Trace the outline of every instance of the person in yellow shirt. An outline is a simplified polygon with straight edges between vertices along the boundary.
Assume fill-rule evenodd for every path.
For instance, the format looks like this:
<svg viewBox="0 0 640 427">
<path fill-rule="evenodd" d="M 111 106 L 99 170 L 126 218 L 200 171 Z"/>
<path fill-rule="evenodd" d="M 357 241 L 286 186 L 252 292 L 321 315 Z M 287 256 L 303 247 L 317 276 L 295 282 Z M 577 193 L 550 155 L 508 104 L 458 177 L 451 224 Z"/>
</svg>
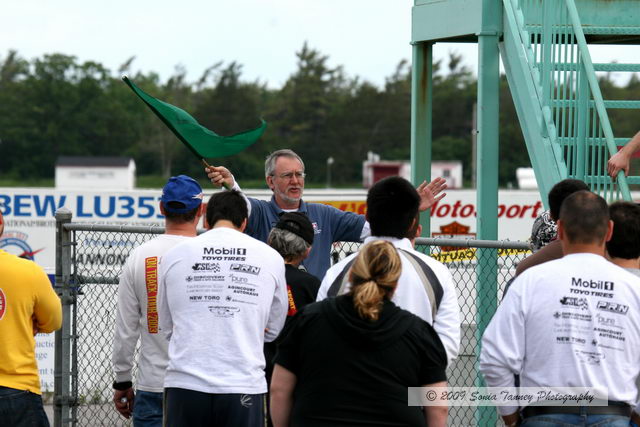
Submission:
<svg viewBox="0 0 640 427">
<path fill-rule="evenodd" d="M 35 334 L 41 332 L 46 334 L 61 328 L 62 318 L 61 303 L 44 271 L 32 261 L 20 258 L 0 249 L 0 424 L 14 427 L 27 426 L 50 426 L 43 408 L 38 371 L 35 355 Z M 4 228 L 2 213 L 0 211 L 0 237 Z"/>
</svg>

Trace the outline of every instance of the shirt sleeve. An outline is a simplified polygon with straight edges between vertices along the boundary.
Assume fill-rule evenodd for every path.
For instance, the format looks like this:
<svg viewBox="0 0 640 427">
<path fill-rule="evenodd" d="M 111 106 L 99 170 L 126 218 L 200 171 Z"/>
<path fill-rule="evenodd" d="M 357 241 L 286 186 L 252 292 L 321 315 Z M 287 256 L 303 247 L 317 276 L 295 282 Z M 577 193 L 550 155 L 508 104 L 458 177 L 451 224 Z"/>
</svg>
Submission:
<svg viewBox="0 0 640 427">
<path fill-rule="evenodd" d="M 300 343 L 299 341 L 301 325 L 304 321 L 303 312 L 304 314 L 304 309 L 300 311 L 291 319 L 287 328 L 287 332 L 283 339 L 278 345 L 276 355 L 274 359 L 274 363 L 278 364 L 297 375 L 299 374 L 300 362 Z"/>
<path fill-rule="evenodd" d="M 133 258 L 136 256 L 130 256 L 126 263 L 120 278 L 118 289 L 118 300 L 116 314 L 112 358 L 114 371 L 117 382 L 131 381 L 132 377 L 131 372 L 133 365 L 135 348 L 140 334 L 140 324 L 141 310 L 139 302 L 134 290 L 134 282 L 135 278 L 134 273 Z"/>
<path fill-rule="evenodd" d="M 168 303 L 167 292 L 167 288 L 165 278 L 169 269 L 167 265 L 168 261 L 165 254 L 160 263 L 160 275 L 159 273 L 160 280 L 158 288 L 159 326 L 161 331 L 166 334 L 167 340 L 170 340 L 172 333 L 173 325 L 172 318 Z"/>
<path fill-rule="evenodd" d="M 341 241 L 359 242 L 365 223 L 365 216 L 350 212 L 342 211 L 332 206 L 324 205 L 326 209 L 330 209 L 329 214 L 331 218 L 331 224 L 333 232 L 333 242 Z"/>
<path fill-rule="evenodd" d="M 249 216 L 247 226 L 244 233 L 262 241 L 266 241 L 266 237 L 271 229 L 264 226 L 264 222 L 268 220 L 268 214 L 266 210 L 266 203 L 262 203 L 262 201 L 252 198 L 247 198 L 251 207 L 250 211 L 251 215 Z M 264 235 L 264 240 L 260 237 Z"/>
<path fill-rule="evenodd" d="M 420 319 L 420 333 L 419 338 L 422 342 L 422 357 L 420 358 L 421 364 L 419 374 L 419 383 L 422 385 L 432 384 L 447 380 L 446 372 L 447 362 L 447 353 L 436 331 L 427 323 Z"/>
<path fill-rule="evenodd" d="M 248 212 L 247 214 L 247 218 L 250 218 L 252 209 L 252 205 L 249 198 L 245 195 L 238 183 L 236 179 L 232 176 L 234 180 L 234 185 L 232 188 L 232 190 L 238 191 L 242 196 L 246 203 Z"/>
<path fill-rule="evenodd" d="M 35 322 L 38 332 L 49 333 L 59 329 L 62 323 L 62 308 L 60 299 L 55 292 L 47 275 L 41 268 L 34 263 L 34 272 L 32 280 L 36 290 L 36 294 L 34 310 Z"/>
<path fill-rule="evenodd" d="M 370 224 L 368 221 L 365 221 L 361 231 L 360 240 L 363 241 L 368 237 L 372 236 L 371 235 L 371 231 Z"/>
<path fill-rule="evenodd" d="M 460 344 L 461 323 L 460 314 L 460 307 L 458 301 L 457 293 L 451 274 L 447 268 L 444 266 L 438 276 L 443 288 L 443 296 L 434 319 L 433 327 L 438 334 L 447 353 L 449 361 L 452 361 L 458 356 Z"/>
<path fill-rule="evenodd" d="M 515 387 L 515 374 L 520 374 L 524 358 L 525 344 L 525 314 L 523 308 L 523 280 L 519 277 L 513 284 L 509 292 L 498 308 L 483 335 L 480 359 L 480 368 L 488 387 Z M 498 410 L 501 415 L 513 414 L 519 407 L 515 406 L 499 406 Z"/>
<path fill-rule="evenodd" d="M 288 309 L 288 298 L 285 275 L 285 269 L 284 262 L 281 258 L 282 264 L 277 266 L 277 271 L 275 275 L 275 291 L 271 306 L 265 334 L 265 342 L 271 342 L 277 338 L 284 325 Z"/>
</svg>

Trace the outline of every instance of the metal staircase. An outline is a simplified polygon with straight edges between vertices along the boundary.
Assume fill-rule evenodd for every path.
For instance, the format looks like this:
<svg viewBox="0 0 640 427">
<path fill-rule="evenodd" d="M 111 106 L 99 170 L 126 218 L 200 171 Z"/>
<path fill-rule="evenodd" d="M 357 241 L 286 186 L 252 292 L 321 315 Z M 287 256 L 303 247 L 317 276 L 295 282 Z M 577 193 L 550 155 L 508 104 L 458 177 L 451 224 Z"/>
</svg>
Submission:
<svg viewBox="0 0 640 427">
<path fill-rule="evenodd" d="M 622 171 L 614 182 L 607 176 L 606 161 L 633 135 L 614 135 L 607 111 L 612 108 L 640 108 L 639 101 L 604 101 L 599 87 L 596 71 L 640 71 L 640 66 L 633 64 L 592 64 L 587 43 L 640 45 L 640 0 L 413 0 L 412 17 L 412 105 L 411 138 L 412 178 L 415 184 L 431 177 L 432 125 L 433 97 L 433 47 L 439 43 L 478 43 L 478 82 L 476 144 L 477 211 L 476 231 L 480 239 L 495 240 L 498 235 L 498 200 L 500 57 L 503 63 L 542 198 L 545 202 L 550 188 L 560 180 L 571 177 L 584 180 L 595 191 L 609 199 L 630 198 L 628 184 L 640 184 L 639 177 L 624 177 Z M 476 263 L 476 316 L 468 325 L 475 330 L 475 344 L 466 343 L 477 356 L 480 351 L 481 336 L 497 307 L 499 266 L 497 252 L 484 248 Z M 453 425 L 497 426 L 496 412 L 490 407 L 478 408 L 452 408 Z M 465 380 L 481 386 L 484 382 L 477 370 L 478 358 L 470 357 L 474 372 Z M 430 230 L 427 214 L 420 219 L 424 230 Z"/>
<path fill-rule="evenodd" d="M 615 137 L 607 110 L 624 108 L 640 109 L 640 101 L 604 100 L 598 82 L 596 71 L 640 72 L 640 64 L 593 64 L 587 43 L 640 43 L 640 27 L 584 25 L 580 19 L 579 6 L 584 7 L 592 20 L 597 18 L 598 9 L 604 2 L 564 0 L 503 0 L 503 40 L 500 44 L 500 52 L 530 157 L 541 192 L 544 196 L 556 182 L 567 177 L 584 180 L 591 189 L 609 200 L 623 198 L 630 201 L 629 184 L 640 184 L 640 176 L 625 177 L 621 171 L 614 182 L 608 175 L 606 164 L 609 157 L 632 136 Z M 608 8 L 617 3 L 622 8 L 627 2 L 606 2 Z"/>
</svg>

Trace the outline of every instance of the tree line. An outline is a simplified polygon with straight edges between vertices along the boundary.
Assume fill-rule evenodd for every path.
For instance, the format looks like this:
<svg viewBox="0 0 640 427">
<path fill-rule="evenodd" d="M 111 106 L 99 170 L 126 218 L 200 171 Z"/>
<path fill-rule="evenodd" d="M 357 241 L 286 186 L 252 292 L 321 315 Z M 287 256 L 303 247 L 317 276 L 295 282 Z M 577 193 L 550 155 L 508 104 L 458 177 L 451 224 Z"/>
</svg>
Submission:
<svg viewBox="0 0 640 427">
<path fill-rule="evenodd" d="M 370 150 L 386 160 L 409 160 L 410 153 L 411 66 L 406 60 L 401 60 L 382 88 L 346 74 L 341 66 L 331 68 L 328 56 L 305 44 L 296 53 L 297 67 L 281 88 L 273 89 L 258 81 L 247 81 L 242 78 L 242 64 L 216 62 L 195 81 L 187 81 L 187 69 L 177 66 L 172 76 L 163 83 L 156 72 L 132 71 L 135 58 L 130 58 L 114 72 L 95 61 L 79 62 L 76 57 L 57 53 L 26 61 L 14 50 L 0 57 L 0 177 L 18 180 L 53 177 L 57 156 L 132 156 L 136 162 L 138 175 L 169 175 L 182 173 L 203 177 L 202 166 L 129 89 L 119 78 L 124 72 L 147 93 L 186 110 L 203 125 L 221 135 L 230 135 L 257 126 L 261 117 L 269 123 L 261 140 L 240 154 L 225 159 L 211 159 L 211 163 L 227 165 L 241 182 L 254 182 L 263 180 L 263 160 L 270 151 L 290 147 L 305 159 L 309 185 L 321 185 L 326 178 L 327 158 L 333 157 L 332 183 L 337 186 L 359 186 L 362 181 L 362 163 Z M 471 178 L 473 110 L 477 94 L 477 81 L 458 55 L 452 53 L 448 59 L 434 64 L 433 108 L 433 160 L 462 160 L 465 182 L 469 183 Z M 515 183 L 515 169 L 530 164 L 506 79 L 502 76 L 500 100 L 500 185 Z M 633 91 L 640 100 L 640 82 L 634 76 L 625 87 L 619 87 L 608 75 L 600 78 L 603 89 L 613 97 Z M 629 112 L 623 111 L 614 118 L 614 131 L 621 136 L 632 136 L 638 126 Z"/>
</svg>

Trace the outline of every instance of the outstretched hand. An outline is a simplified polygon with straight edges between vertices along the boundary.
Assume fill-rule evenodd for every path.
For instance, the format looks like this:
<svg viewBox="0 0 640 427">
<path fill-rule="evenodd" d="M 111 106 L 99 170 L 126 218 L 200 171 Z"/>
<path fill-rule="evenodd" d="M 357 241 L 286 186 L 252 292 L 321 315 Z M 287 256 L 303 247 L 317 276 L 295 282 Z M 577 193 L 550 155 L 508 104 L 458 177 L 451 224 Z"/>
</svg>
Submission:
<svg viewBox="0 0 640 427">
<path fill-rule="evenodd" d="M 217 187 L 225 186 L 225 188 L 231 189 L 235 183 L 233 176 L 230 171 L 226 168 L 222 166 L 215 167 L 211 166 L 204 169 L 212 184 Z"/>
<path fill-rule="evenodd" d="M 446 179 L 439 177 L 428 183 L 425 181 L 417 187 L 417 191 L 420 196 L 420 201 L 419 210 L 424 211 L 431 208 L 435 204 L 447 195 L 443 192 L 447 187 Z"/>
</svg>

